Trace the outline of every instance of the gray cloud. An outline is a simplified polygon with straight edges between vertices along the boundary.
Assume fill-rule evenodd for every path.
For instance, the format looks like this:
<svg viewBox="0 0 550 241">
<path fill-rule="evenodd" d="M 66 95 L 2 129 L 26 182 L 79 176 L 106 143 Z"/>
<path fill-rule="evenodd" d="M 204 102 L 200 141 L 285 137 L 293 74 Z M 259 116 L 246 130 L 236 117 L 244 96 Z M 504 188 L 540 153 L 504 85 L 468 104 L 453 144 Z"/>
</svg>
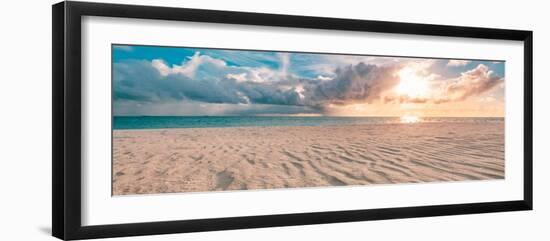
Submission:
<svg viewBox="0 0 550 241">
<path fill-rule="evenodd" d="M 380 67 L 375 65 L 371 65 L 360 62 L 360 63 L 335 70 L 336 77 L 328 81 L 322 81 L 308 82 L 312 85 L 308 88 L 310 95 L 312 105 L 337 104 L 346 104 L 356 102 L 367 102 L 380 97 L 380 94 L 385 90 L 396 85 L 399 79 L 394 75 L 395 67 Z"/>
<path fill-rule="evenodd" d="M 115 116 L 131 116 L 142 115 L 153 116 L 208 115 L 212 116 L 219 115 L 276 115 L 317 114 L 320 110 L 304 106 L 290 106 L 276 105 L 254 104 L 249 105 L 237 104 L 211 103 L 188 101 L 176 101 L 154 102 L 145 102 L 129 100 L 119 100 L 114 102 L 113 110 Z"/>
<path fill-rule="evenodd" d="M 393 75 L 394 68 L 382 67 L 360 63 L 335 70 L 334 78 L 329 80 L 305 79 L 286 74 L 276 73 L 271 70 L 265 70 L 261 73 L 254 69 L 239 67 L 232 67 L 206 61 L 199 64 L 191 78 L 189 74 L 171 73 L 163 65 L 161 71 L 148 61 L 129 61 L 114 64 L 114 99 L 147 102 L 179 101 L 183 100 L 208 103 L 284 105 L 289 106 L 305 106 L 318 109 L 327 104 L 342 104 L 360 101 L 368 101 L 378 97 L 381 92 L 398 81 Z"/>
<path fill-rule="evenodd" d="M 236 92 L 233 80 L 222 80 L 210 77 L 198 78 L 191 78 L 181 74 L 171 74 L 164 76 L 147 61 L 129 61 L 127 62 L 114 64 L 114 100 L 130 100 L 148 102 L 160 102 L 174 100 L 191 100 L 212 103 L 246 103 L 246 100 Z M 212 67 L 210 66 L 202 66 L 202 71 Z"/>
</svg>

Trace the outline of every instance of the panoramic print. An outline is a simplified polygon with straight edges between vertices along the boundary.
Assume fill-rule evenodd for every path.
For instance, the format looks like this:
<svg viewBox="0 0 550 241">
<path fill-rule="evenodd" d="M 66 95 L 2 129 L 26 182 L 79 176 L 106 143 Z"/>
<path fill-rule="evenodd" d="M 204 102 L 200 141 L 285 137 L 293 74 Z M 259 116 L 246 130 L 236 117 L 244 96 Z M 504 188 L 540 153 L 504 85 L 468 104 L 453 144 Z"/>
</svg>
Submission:
<svg viewBox="0 0 550 241">
<path fill-rule="evenodd" d="M 505 65 L 503 61 L 360 55 L 332 53 L 318 53 L 127 45 L 112 45 L 112 195 L 121 195 L 317 187 L 465 181 L 505 179 L 504 155 Z"/>
</svg>

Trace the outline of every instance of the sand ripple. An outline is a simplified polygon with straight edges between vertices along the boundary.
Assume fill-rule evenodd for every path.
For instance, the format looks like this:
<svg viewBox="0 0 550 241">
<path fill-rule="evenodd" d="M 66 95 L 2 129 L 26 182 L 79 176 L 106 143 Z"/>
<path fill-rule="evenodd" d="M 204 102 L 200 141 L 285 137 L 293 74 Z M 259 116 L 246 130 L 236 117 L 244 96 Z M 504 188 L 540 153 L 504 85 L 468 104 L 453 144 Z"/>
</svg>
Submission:
<svg viewBox="0 0 550 241">
<path fill-rule="evenodd" d="M 192 192 L 253 189 L 378 184 L 504 179 L 504 123 L 417 123 L 413 124 L 387 124 L 352 126 L 205 128 L 113 131 L 113 195 L 177 192 Z"/>
</svg>

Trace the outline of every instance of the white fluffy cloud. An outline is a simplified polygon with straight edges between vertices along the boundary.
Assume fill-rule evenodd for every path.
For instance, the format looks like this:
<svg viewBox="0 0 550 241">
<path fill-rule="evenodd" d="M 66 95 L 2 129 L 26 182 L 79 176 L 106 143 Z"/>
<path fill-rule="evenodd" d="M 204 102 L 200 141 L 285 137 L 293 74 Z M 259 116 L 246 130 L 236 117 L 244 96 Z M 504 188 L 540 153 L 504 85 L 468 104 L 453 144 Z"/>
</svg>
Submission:
<svg viewBox="0 0 550 241">
<path fill-rule="evenodd" d="M 504 78 L 497 75 L 492 71 L 485 65 L 480 64 L 476 67 L 468 71 L 464 72 L 457 78 L 446 81 L 443 87 L 443 93 L 444 97 L 440 97 L 440 101 L 463 100 L 471 96 L 479 95 L 484 93 L 488 91 L 498 85 L 504 82 Z"/>
<path fill-rule="evenodd" d="M 448 61 L 447 66 L 454 67 L 464 66 L 472 62 L 468 60 L 449 60 L 449 63 Z"/>
<path fill-rule="evenodd" d="M 189 60 L 184 63 L 180 65 L 174 65 L 170 67 L 166 65 L 164 61 L 160 59 L 156 59 L 152 60 L 152 65 L 158 70 L 161 75 L 166 76 L 170 74 L 181 74 L 186 76 L 190 78 L 193 78 L 199 66 L 202 65 L 209 64 L 221 68 L 226 67 L 226 63 L 222 60 L 216 59 L 206 55 L 200 55 L 200 52 L 196 52 Z"/>
</svg>

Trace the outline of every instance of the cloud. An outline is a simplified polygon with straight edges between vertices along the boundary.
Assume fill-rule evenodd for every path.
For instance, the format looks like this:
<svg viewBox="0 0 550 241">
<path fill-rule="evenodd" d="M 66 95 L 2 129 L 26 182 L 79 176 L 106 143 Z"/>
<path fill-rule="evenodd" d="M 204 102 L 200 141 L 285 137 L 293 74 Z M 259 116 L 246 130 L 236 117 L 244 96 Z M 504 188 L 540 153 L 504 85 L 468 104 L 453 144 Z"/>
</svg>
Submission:
<svg viewBox="0 0 550 241">
<path fill-rule="evenodd" d="M 218 67 L 224 67 L 227 65 L 224 61 L 216 59 L 206 55 L 200 55 L 200 52 L 196 52 L 188 61 L 180 65 L 174 65 L 171 67 L 167 66 L 165 62 L 160 59 L 156 59 L 152 60 L 152 65 L 158 70 L 161 75 L 166 76 L 170 74 L 181 74 L 186 76 L 190 78 L 193 78 L 197 69 L 201 65 L 212 65 Z"/>
<path fill-rule="evenodd" d="M 449 60 L 447 64 L 447 66 L 453 67 L 457 67 L 464 66 L 472 62 L 468 60 Z"/>
<path fill-rule="evenodd" d="M 280 58 L 280 71 L 283 76 L 289 75 L 288 74 L 288 72 L 290 60 L 290 54 L 288 53 L 279 53 L 278 55 Z"/>
<path fill-rule="evenodd" d="M 211 116 L 222 115 L 305 115 L 314 115 L 319 113 L 319 109 L 315 109 L 305 106 L 293 106 L 271 105 L 260 104 L 248 105 L 217 103 L 208 103 L 192 101 L 177 101 L 155 102 L 145 102 L 129 100 L 119 100 L 114 102 L 114 116 L 134 116 L 138 115 L 157 116 L 182 116 L 199 115 L 203 116 L 207 115 Z"/>
<path fill-rule="evenodd" d="M 478 66 L 471 70 L 461 73 L 460 77 L 447 81 L 443 88 L 444 88 L 443 92 L 445 96 L 441 101 L 460 100 L 464 100 L 470 96 L 479 95 L 488 91 L 494 87 L 504 82 L 504 78 L 497 75 L 492 71 L 484 64 L 479 64 Z"/>
<path fill-rule="evenodd" d="M 387 95 L 382 98 L 385 103 L 433 103 L 437 104 L 455 101 L 463 101 L 470 97 L 484 94 L 496 86 L 502 84 L 505 79 L 497 75 L 485 65 L 480 64 L 474 68 L 462 73 L 457 78 L 435 81 L 438 85 L 434 86 L 430 94 L 425 96 L 392 95 Z M 430 81 L 434 82 L 433 75 L 425 76 L 426 79 L 431 79 Z"/>
<path fill-rule="evenodd" d="M 149 114 L 229 114 L 303 114 L 322 113 L 330 107 L 361 103 L 371 103 L 377 101 L 385 103 L 440 103 L 463 100 L 472 96 L 481 94 L 503 82 L 503 78 L 499 77 L 483 64 L 463 73 L 458 77 L 446 80 L 428 70 L 434 66 L 435 60 L 402 59 L 393 62 L 390 58 L 379 60 L 368 57 L 353 58 L 349 57 L 343 58 L 339 62 L 310 77 L 297 76 L 291 69 L 298 65 L 295 58 L 289 53 L 273 55 L 280 61 L 275 65 L 265 65 L 245 66 L 230 64 L 224 60 L 197 52 L 181 63 L 169 65 L 161 59 L 145 60 L 121 60 L 113 64 L 114 78 L 114 97 L 116 113 L 125 115 L 134 113 Z M 399 71 L 406 67 L 412 69 L 414 73 L 437 85 L 433 87 L 435 93 L 425 96 L 388 95 L 400 81 Z M 315 62 L 309 57 L 306 62 Z M 316 63 L 319 67 L 327 63 Z"/>
<path fill-rule="evenodd" d="M 338 105 L 360 102 L 368 102 L 379 97 L 382 92 L 398 83 L 398 79 L 395 74 L 395 67 L 380 67 L 375 65 L 367 64 L 361 62 L 355 65 L 350 65 L 343 68 L 339 68 L 334 72 L 335 77 L 329 80 L 321 81 L 311 81 L 304 87 L 305 91 L 304 95 L 309 96 L 311 105 L 340 104 Z"/>
<path fill-rule="evenodd" d="M 149 61 L 125 61 L 114 64 L 115 82 L 115 100 L 130 100 L 150 102 L 156 102 L 180 100 L 186 100 L 210 103 L 283 105 L 306 106 L 317 108 L 327 104 L 340 104 L 369 101 L 379 96 L 382 91 L 389 86 L 394 85 L 397 81 L 393 74 L 395 68 L 383 67 L 361 63 L 336 69 L 331 78 L 316 79 L 300 78 L 289 74 L 287 69 L 289 64 L 288 56 L 281 55 L 281 66 L 279 70 L 274 70 L 264 67 L 251 68 L 247 67 L 229 66 L 223 61 L 198 53 L 180 65 L 167 66 L 165 62 L 159 59 Z"/>
<path fill-rule="evenodd" d="M 206 56 L 196 55 L 187 62 L 169 67 L 164 62 L 157 60 L 150 61 L 140 60 L 135 60 L 119 62 L 114 64 L 114 100 L 127 100 L 147 102 L 194 101 L 209 103 L 244 104 L 250 103 L 288 105 L 299 105 L 299 95 L 292 86 L 278 84 L 283 82 L 273 80 L 277 75 L 264 68 L 253 69 L 228 66 L 224 63 Z"/>
<path fill-rule="evenodd" d="M 413 97 L 405 95 L 400 95 L 396 96 L 394 95 L 390 95 L 388 96 L 384 96 L 383 98 L 383 102 L 386 103 L 412 103 L 416 104 L 427 103 L 431 101 L 432 101 L 432 99 L 427 97 Z M 437 99 L 433 102 L 441 103 Z"/>
<path fill-rule="evenodd" d="M 166 76 L 172 73 L 172 69 L 168 66 L 167 65 L 163 60 L 159 59 L 156 59 L 152 60 L 152 66 L 157 69 L 162 76 Z"/>
<path fill-rule="evenodd" d="M 245 66 L 252 67 L 258 67 L 262 66 L 267 67 L 276 67 L 280 65 L 280 57 L 276 52 L 264 51 L 238 51 L 232 50 L 210 49 L 201 49 L 201 54 L 207 55 L 213 58 L 217 59 L 222 60 L 231 65 Z"/>
</svg>

